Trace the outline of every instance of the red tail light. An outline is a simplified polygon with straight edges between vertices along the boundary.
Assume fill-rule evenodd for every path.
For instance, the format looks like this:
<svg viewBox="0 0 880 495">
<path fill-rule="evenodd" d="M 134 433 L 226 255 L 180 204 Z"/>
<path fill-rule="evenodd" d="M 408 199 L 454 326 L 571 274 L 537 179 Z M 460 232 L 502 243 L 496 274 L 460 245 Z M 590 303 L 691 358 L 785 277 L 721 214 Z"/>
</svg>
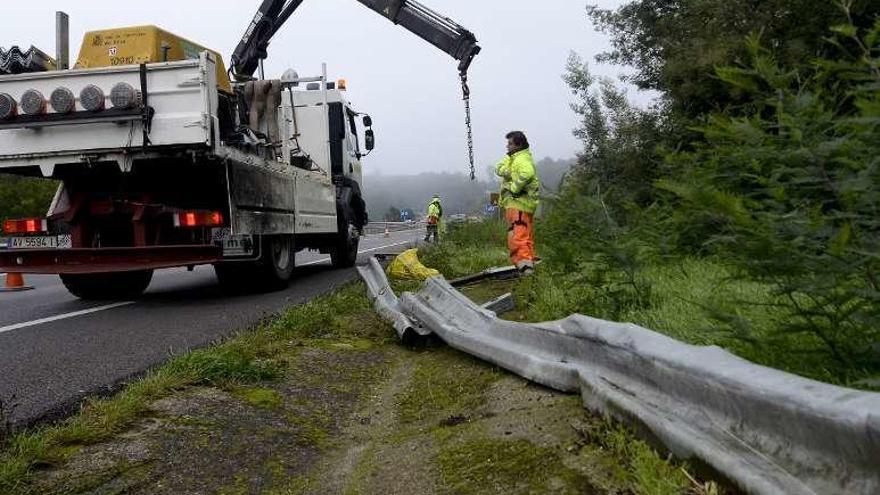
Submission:
<svg viewBox="0 0 880 495">
<path fill-rule="evenodd" d="M 48 232 L 47 220 L 44 218 L 28 218 L 30 219 L 10 220 L 4 220 L 3 229 L 6 234 L 27 234 Z"/>
<path fill-rule="evenodd" d="M 196 227 L 218 227 L 223 225 L 223 215 L 219 212 L 189 211 L 180 213 L 174 214 L 174 223 L 175 227 L 183 227 L 187 228 Z"/>
</svg>

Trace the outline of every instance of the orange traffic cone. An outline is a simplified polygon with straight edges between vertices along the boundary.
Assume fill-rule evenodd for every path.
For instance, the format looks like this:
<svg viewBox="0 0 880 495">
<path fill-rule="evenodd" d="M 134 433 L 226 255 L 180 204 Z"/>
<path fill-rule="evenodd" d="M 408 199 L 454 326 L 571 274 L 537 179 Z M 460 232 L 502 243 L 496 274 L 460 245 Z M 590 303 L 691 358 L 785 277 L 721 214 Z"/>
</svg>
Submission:
<svg viewBox="0 0 880 495">
<path fill-rule="evenodd" d="M 0 292 L 6 292 L 21 291 L 30 290 L 34 288 L 31 286 L 26 286 L 24 282 L 24 276 L 20 273 L 7 273 L 6 276 L 5 287 L 0 288 Z"/>
</svg>

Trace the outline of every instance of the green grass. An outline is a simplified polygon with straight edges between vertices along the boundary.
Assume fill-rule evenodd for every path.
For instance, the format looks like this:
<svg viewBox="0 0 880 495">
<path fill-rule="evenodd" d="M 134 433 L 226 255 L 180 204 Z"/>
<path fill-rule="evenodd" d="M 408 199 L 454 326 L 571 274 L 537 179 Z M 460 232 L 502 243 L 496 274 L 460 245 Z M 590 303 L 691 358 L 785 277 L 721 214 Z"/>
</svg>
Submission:
<svg viewBox="0 0 880 495">
<path fill-rule="evenodd" d="M 107 399 L 91 399 L 84 404 L 80 413 L 59 424 L 28 430 L 12 435 L 0 442 L 0 493 L 15 493 L 24 489 L 35 469 L 62 463 L 83 446 L 98 443 L 124 431 L 148 411 L 149 404 L 185 387 L 196 385 L 212 385 L 238 393 L 245 401 L 261 407 L 274 407 L 280 399 L 269 389 L 247 388 L 247 384 L 274 380 L 283 376 L 290 355 L 306 345 L 350 345 L 354 349 L 363 348 L 363 339 L 378 340 L 387 339 L 384 324 L 366 324 L 380 321 L 370 310 L 361 284 L 352 284 L 329 296 L 321 297 L 287 312 L 278 319 L 242 333 L 214 347 L 197 350 L 174 358 L 128 386 L 114 397 Z M 314 443 L 322 442 L 326 434 L 313 427 L 305 440 Z"/>
<path fill-rule="evenodd" d="M 786 302 L 774 294 L 771 286 L 734 277 L 731 269 L 717 258 L 652 259 L 636 273 L 637 286 L 632 285 L 625 275 L 595 264 L 584 264 L 576 269 L 564 269 L 554 265 L 552 255 L 539 267 L 535 276 L 522 280 L 513 290 L 519 308 L 504 317 L 524 321 L 545 321 L 563 318 L 575 312 L 609 320 L 631 322 L 688 343 L 699 345 L 718 345 L 750 361 L 830 383 L 857 386 L 861 380 L 877 377 L 880 366 L 849 367 L 834 359 L 820 340 L 811 333 L 787 333 L 779 330 L 789 315 Z M 498 236 L 499 227 L 494 221 L 484 225 L 465 224 L 446 237 L 446 241 L 428 249 L 422 256 L 426 265 L 436 268 L 449 277 L 471 273 L 500 264 L 504 243 Z M 548 251 L 553 247 L 538 245 L 539 250 Z M 479 242 L 490 243 L 480 250 Z"/>
<path fill-rule="evenodd" d="M 493 221 L 476 223 L 459 223 L 450 225 L 446 234 L 441 242 L 426 249 L 421 250 L 419 254 L 421 262 L 429 267 L 437 269 L 447 278 L 454 278 L 475 273 L 491 267 L 509 265 L 506 243 L 507 228 L 505 224 Z"/>
</svg>

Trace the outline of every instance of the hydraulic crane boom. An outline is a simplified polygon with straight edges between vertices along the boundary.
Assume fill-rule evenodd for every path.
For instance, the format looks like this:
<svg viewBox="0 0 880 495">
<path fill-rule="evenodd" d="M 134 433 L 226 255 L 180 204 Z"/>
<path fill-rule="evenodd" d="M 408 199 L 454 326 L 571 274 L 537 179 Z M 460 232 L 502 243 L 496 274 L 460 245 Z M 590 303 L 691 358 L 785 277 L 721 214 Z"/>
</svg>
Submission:
<svg viewBox="0 0 880 495">
<path fill-rule="evenodd" d="M 472 60 L 480 51 L 476 38 L 471 32 L 449 19 L 413 0 L 357 0 L 362 4 L 415 34 L 459 61 L 459 71 L 466 72 Z M 249 78 L 254 74 L 259 66 L 259 62 L 267 57 L 267 49 L 272 38 L 304 0 L 264 0 L 258 11 L 232 56 L 232 67 L 235 75 L 240 78 Z"/>
<path fill-rule="evenodd" d="M 470 92 L 467 81 L 467 71 L 474 58 L 481 50 L 473 33 L 446 17 L 413 0 L 356 0 L 362 4 L 415 34 L 451 56 L 459 62 L 458 68 L 462 84 L 463 98 L 465 103 L 467 132 L 471 179 L 474 179 L 474 159 L 470 105 Z M 243 80 L 251 79 L 267 55 L 268 46 L 274 36 L 295 11 L 302 4 L 304 0 L 264 0 L 255 16 L 231 57 L 231 72 L 236 79 Z"/>
</svg>

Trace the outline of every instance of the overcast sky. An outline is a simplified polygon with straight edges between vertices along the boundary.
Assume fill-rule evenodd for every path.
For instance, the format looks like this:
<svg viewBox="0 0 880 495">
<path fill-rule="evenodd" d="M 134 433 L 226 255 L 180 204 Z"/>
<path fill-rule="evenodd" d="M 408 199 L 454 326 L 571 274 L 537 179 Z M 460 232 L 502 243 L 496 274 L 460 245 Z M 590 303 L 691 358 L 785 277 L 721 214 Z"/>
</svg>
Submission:
<svg viewBox="0 0 880 495">
<path fill-rule="evenodd" d="M 348 79 L 348 97 L 357 109 L 372 114 L 377 135 L 377 150 L 365 162 L 367 173 L 391 174 L 467 170 L 464 116 L 455 60 L 363 6 L 355 0 L 306 0 L 270 45 L 266 67 L 267 77 L 278 77 L 289 66 L 303 75 L 319 75 L 322 61 L 327 63 L 330 77 Z M 477 168 L 480 173 L 504 154 L 504 133 L 517 128 L 526 131 L 537 157 L 569 158 L 576 154 L 580 145 L 570 133 L 577 121 L 568 106 L 573 98 L 561 78 L 568 55 L 572 49 L 590 60 L 607 47 L 607 39 L 593 30 L 585 14 L 586 0 L 421 0 L 474 32 L 483 49 L 470 70 Z M 71 57 L 74 61 L 83 35 L 88 30 L 146 24 L 153 24 L 221 52 L 226 62 L 259 5 L 260 0 L 220 0 L 202 1 L 164 0 L 113 2 L 102 0 L 42 0 L 35 2 L 4 2 L 4 18 L 17 20 L 5 23 L 0 35 L 0 46 L 34 45 L 54 56 L 54 10 L 65 10 L 71 17 Z M 593 65 L 595 73 L 616 77 L 623 69 Z M 623 0 L 592 0 L 602 6 L 617 6 Z"/>
</svg>

